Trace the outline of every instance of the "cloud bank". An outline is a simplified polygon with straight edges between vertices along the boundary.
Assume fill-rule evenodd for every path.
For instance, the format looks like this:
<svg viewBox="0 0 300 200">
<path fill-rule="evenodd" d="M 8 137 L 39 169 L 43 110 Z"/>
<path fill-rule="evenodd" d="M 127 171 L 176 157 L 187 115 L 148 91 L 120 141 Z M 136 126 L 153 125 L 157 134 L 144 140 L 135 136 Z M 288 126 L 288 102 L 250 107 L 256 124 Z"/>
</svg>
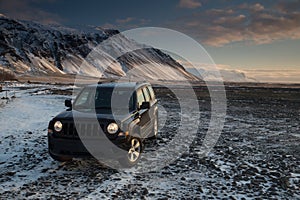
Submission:
<svg viewBox="0 0 300 200">
<path fill-rule="evenodd" d="M 196 0 L 180 0 L 178 6 L 179 7 L 183 8 L 194 9 L 200 7 L 201 7 L 202 4 L 198 1 Z"/>
<path fill-rule="evenodd" d="M 201 63 L 191 63 L 184 61 L 180 60 L 176 60 L 184 66 L 187 71 L 198 77 L 205 80 L 206 81 L 215 81 L 236 82 L 257 82 L 257 80 L 253 78 L 246 75 L 244 71 L 233 69 L 227 65 L 220 65 L 222 64 L 217 65 Z"/>
<path fill-rule="evenodd" d="M 300 83 L 300 69 L 298 70 L 264 70 L 258 69 L 256 70 L 246 70 L 244 71 L 247 76 L 255 77 L 259 82 L 276 83 Z"/>
<path fill-rule="evenodd" d="M 206 80 L 213 81 L 220 81 L 218 74 L 219 72 L 223 81 L 228 82 L 251 82 L 274 83 L 300 83 L 300 69 L 290 69 L 288 68 L 284 70 L 282 69 L 265 69 L 268 67 L 262 67 L 259 69 L 246 70 L 248 69 L 241 70 L 239 69 L 235 69 L 228 65 L 220 64 L 215 65 L 202 63 L 190 63 L 180 60 L 176 60 L 184 66 L 187 71 L 193 74 Z"/>
<path fill-rule="evenodd" d="M 17 0 L 9 0 L 7 1 L 0 1 L 0 5 L 1 11 L 4 15 L 17 19 L 22 20 L 36 21 L 45 24 L 59 24 L 63 21 L 64 21 L 61 17 L 55 14 L 41 10 L 41 9 L 34 6 L 36 4 L 40 2 L 36 0 L 26 0 L 21 1 Z M 50 4 L 56 0 L 46 0 L 46 2 Z"/>
<path fill-rule="evenodd" d="M 275 3 L 272 5 L 265 6 L 259 3 L 242 3 L 237 5 L 233 5 L 219 9 L 214 9 L 200 10 L 192 13 L 184 17 L 180 17 L 173 21 L 168 23 L 167 26 L 191 35 L 200 41 L 211 46 L 221 46 L 235 42 L 242 42 L 259 44 L 270 43 L 277 40 L 292 39 L 300 39 L 300 0 L 295 1 L 284 1 Z"/>
</svg>

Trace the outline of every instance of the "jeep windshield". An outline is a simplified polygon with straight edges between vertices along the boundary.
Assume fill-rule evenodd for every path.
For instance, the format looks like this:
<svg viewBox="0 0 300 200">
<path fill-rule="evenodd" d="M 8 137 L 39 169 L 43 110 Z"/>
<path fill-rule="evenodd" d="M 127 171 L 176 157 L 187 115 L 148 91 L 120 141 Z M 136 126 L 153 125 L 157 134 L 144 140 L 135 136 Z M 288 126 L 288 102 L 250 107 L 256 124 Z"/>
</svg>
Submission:
<svg viewBox="0 0 300 200">
<path fill-rule="evenodd" d="M 133 90 L 130 88 L 124 88 L 102 87 L 94 88 L 88 87 L 82 90 L 76 99 L 73 105 L 73 109 L 84 112 L 92 112 L 96 110 L 97 113 L 111 113 L 112 110 L 117 110 L 128 111 L 130 112 L 134 110 L 134 105 Z"/>
</svg>

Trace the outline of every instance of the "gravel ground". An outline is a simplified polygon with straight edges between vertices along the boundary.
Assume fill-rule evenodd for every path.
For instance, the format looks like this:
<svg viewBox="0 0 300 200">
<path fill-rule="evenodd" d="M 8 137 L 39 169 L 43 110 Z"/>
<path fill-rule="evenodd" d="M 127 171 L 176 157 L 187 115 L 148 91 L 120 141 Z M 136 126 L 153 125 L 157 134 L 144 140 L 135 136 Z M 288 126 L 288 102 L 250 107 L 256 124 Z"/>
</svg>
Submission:
<svg viewBox="0 0 300 200">
<path fill-rule="evenodd" d="M 48 121 L 53 116 L 64 109 L 63 102 L 66 97 L 63 93 L 45 93 L 45 87 L 22 90 L 16 92 L 17 98 L 7 104 L 2 102 L 0 109 L 0 199 L 21 199 L 25 198 L 34 199 L 54 198 L 71 199 L 85 198 L 132 199 L 180 199 L 184 198 L 215 199 L 300 199 L 300 108 L 300 89 L 231 87 L 227 88 L 228 105 L 225 125 L 221 135 L 213 150 L 206 156 L 201 159 L 198 155 L 208 126 L 210 115 L 210 101 L 208 93 L 204 88 L 197 88 L 196 92 L 199 100 L 201 125 L 198 130 L 198 136 L 187 151 L 174 162 L 157 171 L 139 174 L 109 169 L 101 165 L 95 160 L 75 160 L 70 162 L 60 163 L 54 161 L 48 156 L 46 130 Z M 150 152 L 168 143 L 175 136 L 178 126 L 179 109 L 176 97 L 163 87 L 155 90 L 160 103 L 164 110 L 161 115 L 168 114 L 164 127 L 160 129 L 160 134 L 157 141 L 147 141 L 145 152 Z M 163 151 L 160 156 L 165 156 Z M 190 123 L 194 122 L 192 117 Z"/>
</svg>

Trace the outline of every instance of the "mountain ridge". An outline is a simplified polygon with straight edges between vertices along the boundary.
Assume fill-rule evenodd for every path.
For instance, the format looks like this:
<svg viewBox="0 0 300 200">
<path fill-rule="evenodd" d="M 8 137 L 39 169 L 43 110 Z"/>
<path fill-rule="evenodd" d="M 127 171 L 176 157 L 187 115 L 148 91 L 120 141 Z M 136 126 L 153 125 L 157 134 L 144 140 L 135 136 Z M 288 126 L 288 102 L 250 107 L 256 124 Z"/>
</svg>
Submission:
<svg viewBox="0 0 300 200">
<path fill-rule="evenodd" d="M 0 15 L 0 67 L 4 70 L 8 70 L 17 75 L 25 74 L 30 75 L 69 74 L 77 74 L 105 78 L 112 78 L 128 76 L 133 77 L 140 77 L 152 80 L 200 80 L 185 70 L 183 66 L 176 61 L 170 56 L 157 49 L 140 44 L 122 35 L 118 30 L 108 29 L 104 29 L 97 27 L 87 26 L 81 29 L 56 25 L 45 25 L 35 22 L 11 19 Z M 111 54 L 122 55 L 113 59 Z M 107 41 L 111 42 L 106 46 L 102 45 Z M 95 52 L 95 56 L 90 56 Z"/>
</svg>

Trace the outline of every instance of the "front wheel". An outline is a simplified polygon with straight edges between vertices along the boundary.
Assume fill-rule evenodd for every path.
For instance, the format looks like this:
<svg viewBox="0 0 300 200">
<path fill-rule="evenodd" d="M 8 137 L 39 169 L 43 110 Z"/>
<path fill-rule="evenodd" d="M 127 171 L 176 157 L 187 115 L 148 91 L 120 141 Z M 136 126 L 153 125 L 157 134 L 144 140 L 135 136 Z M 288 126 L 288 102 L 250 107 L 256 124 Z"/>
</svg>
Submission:
<svg viewBox="0 0 300 200">
<path fill-rule="evenodd" d="M 125 167 L 131 167 L 135 165 L 138 161 L 140 158 L 142 151 L 143 144 L 142 143 L 140 139 L 136 138 L 132 138 L 130 142 L 130 147 L 128 151 L 127 150 L 127 154 L 126 158 L 123 158 L 119 161 L 122 166 Z"/>
</svg>

